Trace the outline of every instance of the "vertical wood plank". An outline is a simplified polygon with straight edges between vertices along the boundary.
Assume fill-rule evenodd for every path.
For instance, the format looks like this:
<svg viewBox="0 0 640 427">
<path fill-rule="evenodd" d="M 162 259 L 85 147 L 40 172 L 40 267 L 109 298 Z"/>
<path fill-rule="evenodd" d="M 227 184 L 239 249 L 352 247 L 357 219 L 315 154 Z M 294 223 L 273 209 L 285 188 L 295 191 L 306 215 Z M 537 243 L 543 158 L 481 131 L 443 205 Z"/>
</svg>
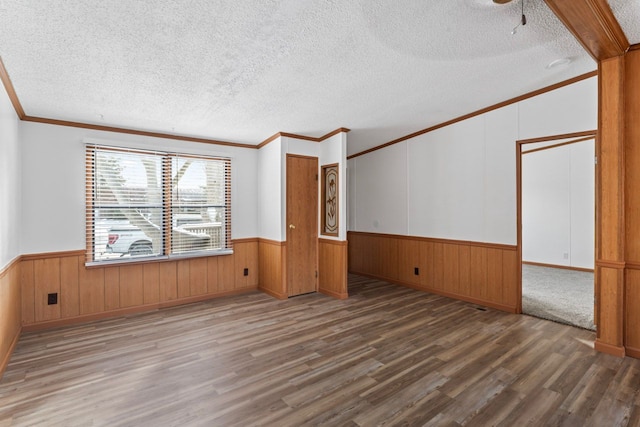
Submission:
<svg viewBox="0 0 640 427">
<path fill-rule="evenodd" d="M 64 257 L 60 259 L 60 303 L 61 317 L 71 317 L 79 315 L 80 311 L 79 306 L 79 288 L 78 284 L 79 276 L 78 277 L 79 260 L 77 256 L 72 257 Z"/>
<path fill-rule="evenodd" d="M 443 288 L 447 293 L 460 294 L 459 258 L 459 251 L 458 249 L 459 245 L 455 244 L 445 244 L 443 247 Z"/>
<path fill-rule="evenodd" d="M 399 280 L 405 283 L 417 285 L 421 285 L 420 274 L 425 275 L 427 272 L 420 269 L 420 242 L 416 240 L 399 239 L 398 244 L 398 252 L 399 270 L 398 272 Z M 415 268 L 419 268 L 419 274 L 415 275 Z"/>
<path fill-rule="evenodd" d="M 177 263 L 177 280 L 178 298 L 184 298 L 190 296 L 190 267 L 189 260 L 178 260 Z"/>
<path fill-rule="evenodd" d="M 160 263 L 159 268 L 159 297 L 161 302 L 164 302 L 177 299 L 178 298 L 177 281 L 177 263 L 172 261 L 168 262 Z"/>
<path fill-rule="evenodd" d="M 470 246 L 470 288 L 472 297 L 478 298 L 486 300 L 487 298 L 487 251 L 485 247 Z"/>
<path fill-rule="evenodd" d="M 487 300 L 493 302 L 502 303 L 503 299 L 503 257 L 501 249 L 490 248 L 486 250 L 487 254 Z"/>
<path fill-rule="evenodd" d="M 246 287 L 248 282 L 248 276 L 244 276 L 244 268 L 248 268 L 247 263 L 248 254 L 247 253 L 247 247 L 245 243 L 235 243 L 234 246 L 234 252 L 233 256 L 234 260 L 234 264 L 235 286 L 239 288 Z"/>
<path fill-rule="evenodd" d="M 259 270 L 258 247 L 258 242 L 256 241 L 246 243 L 247 257 L 247 265 L 249 269 L 249 274 L 247 280 L 247 286 L 258 286 L 259 280 Z"/>
<path fill-rule="evenodd" d="M 504 250 L 502 251 L 503 261 L 503 284 L 502 303 L 508 306 L 517 308 L 519 304 L 518 297 L 519 292 L 518 291 L 519 284 L 517 251 Z"/>
<path fill-rule="evenodd" d="M 114 310 L 120 308 L 120 268 L 116 266 L 111 266 L 104 269 L 105 291 L 105 310 Z"/>
<path fill-rule="evenodd" d="M 207 259 L 205 258 L 198 258 L 190 260 L 189 272 L 190 276 L 189 282 L 190 284 L 190 294 L 191 296 L 206 294 L 207 292 L 207 276 L 208 272 Z"/>
<path fill-rule="evenodd" d="M 459 292 L 463 295 L 472 296 L 471 271 L 471 251 L 469 245 L 460 245 L 458 249 L 459 263 Z"/>
<path fill-rule="evenodd" d="M 434 274 L 433 289 L 444 290 L 444 272 L 445 268 L 444 249 L 444 244 L 438 242 L 433 244 L 433 266 Z"/>
<path fill-rule="evenodd" d="M 85 314 L 98 313 L 104 311 L 105 305 L 104 268 L 87 268 L 80 265 L 79 270 L 80 307 L 80 314 Z"/>
<path fill-rule="evenodd" d="M 214 294 L 218 292 L 218 257 L 208 257 L 207 260 L 207 293 Z"/>
<path fill-rule="evenodd" d="M 29 260 L 27 261 L 22 261 L 20 267 L 21 285 L 22 317 L 22 324 L 30 324 L 35 322 L 35 292 L 34 269 L 34 260 Z"/>
<path fill-rule="evenodd" d="M 229 291 L 234 290 L 235 286 L 234 261 L 233 255 L 224 255 L 218 257 L 218 284 L 220 291 Z"/>
<path fill-rule="evenodd" d="M 143 265 L 143 296 L 144 304 L 152 304 L 160 302 L 160 268 L 158 263 L 152 263 Z"/>
<path fill-rule="evenodd" d="M 626 299 L 625 340 L 625 346 L 633 349 L 637 358 L 640 351 L 640 310 L 638 310 L 638 304 L 640 304 L 640 270 L 634 270 L 628 270 L 626 280 Z"/>
<path fill-rule="evenodd" d="M 49 293 L 56 293 L 60 296 L 60 258 L 47 258 L 35 260 L 34 265 L 35 291 L 35 321 L 39 322 L 56 319 L 60 319 L 60 303 L 49 305 L 47 302 L 47 297 Z"/>
<path fill-rule="evenodd" d="M 143 295 L 143 270 L 142 265 L 138 264 L 134 265 L 120 266 L 120 305 L 122 308 L 142 305 L 144 300 Z"/>
</svg>

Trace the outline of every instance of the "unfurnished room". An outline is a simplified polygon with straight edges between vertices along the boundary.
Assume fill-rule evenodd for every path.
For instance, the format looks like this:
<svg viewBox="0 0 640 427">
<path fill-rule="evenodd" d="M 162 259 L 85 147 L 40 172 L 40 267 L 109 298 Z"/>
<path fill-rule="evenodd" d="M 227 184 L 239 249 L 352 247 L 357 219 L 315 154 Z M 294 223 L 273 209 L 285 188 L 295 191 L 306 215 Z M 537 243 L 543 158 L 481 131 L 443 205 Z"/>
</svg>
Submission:
<svg viewBox="0 0 640 427">
<path fill-rule="evenodd" d="M 0 0 L 0 426 L 516 426 L 521 425 L 640 426 L 640 2 L 629 0 L 566 0 L 336 1 L 332 0 L 190 1 Z"/>
</svg>

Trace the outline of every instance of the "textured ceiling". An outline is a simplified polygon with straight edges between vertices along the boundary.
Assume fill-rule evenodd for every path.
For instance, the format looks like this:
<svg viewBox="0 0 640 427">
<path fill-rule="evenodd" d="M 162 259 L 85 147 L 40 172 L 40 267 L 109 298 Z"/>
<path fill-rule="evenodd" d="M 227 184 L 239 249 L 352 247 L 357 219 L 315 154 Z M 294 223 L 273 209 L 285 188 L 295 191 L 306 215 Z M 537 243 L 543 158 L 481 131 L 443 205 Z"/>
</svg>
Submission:
<svg viewBox="0 0 640 427">
<path fill-rule="evenodd" d="M 349 0 L 266 0 L 258 1 L 202 0 L 184 1 L 0 0 L 0 54 L 27 115 L 254 144 L 280 131 L 318 137 L 339 127 L 351 128 L 347 153 L 351 154 L 539 88 L 594 70 L 597 66 L 541 0 L 529 0 L 524 4 L 528 23 L 513 36 L 510 32 L 520 19 L 520 0 L 499 7 L 490 0 Z M 611 1 L 630 38 L 638 38 L 639 1 Z M 544 68 L 554 59 L 571 57 L 571 64 L 550 69 Z"/>
</svg>

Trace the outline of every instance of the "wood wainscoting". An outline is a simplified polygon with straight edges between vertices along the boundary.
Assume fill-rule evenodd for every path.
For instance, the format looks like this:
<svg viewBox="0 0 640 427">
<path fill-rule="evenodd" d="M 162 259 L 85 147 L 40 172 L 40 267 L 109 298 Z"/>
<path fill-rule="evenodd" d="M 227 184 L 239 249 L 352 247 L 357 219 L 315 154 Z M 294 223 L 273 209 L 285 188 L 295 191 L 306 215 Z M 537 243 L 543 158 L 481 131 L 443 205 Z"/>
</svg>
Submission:
<svg viewBox="0 0 640 427">
<path fill-rule="evenodd" d="M 18 341 L 21 330 L 21 313 L 20 270 L 20 257 L 17 257 L 4 268 L 0 270 L 0 379 L 5 370 L 11 355 Z"/>
<path fill-rule="evenodd" d="M 345 299 L 348 297 L 347 284 L 348 246 L 347 241 L 325 239 L 320 238 L 319 241 L 319 277 L 318 292 L 340 299 Z"/>
<path fill-rule="evenodd" d="M 278 299 L 288 299 L 286 275 L 286 242 L 272 240 L 260 238 L 258 240 L 259 275 L 259 289 L 264 292 Z"/>
<path fill-rule="evenodd" d="M 434 293 L 514 313 L 520 312 L 519 266 L 517 246 L 437 239 L 408 236 L 355 232 L 349 232 L 349 272 L 376 278 L 409 287 Z"/>
<path fill-rule="evenodd" d="M 226 295 L 250 291 L 258 289 L 258 239 L 233 240 L 233 255 L 224 255 L 175 260 L 89 267 L 84 266 L 85 251 L 77 251 L 24 255 L 20 264 L 20 283 L 22 294 L 22 324 L 25 330 L 32 330 L 188 303 Z M 47 305 L 48 293 L 58 293 L 58 304 Z"/>
<path fill-rule="evenodd" d="M 318 239 L 318 292 L 339 299 L 344 299 L 348 297 L 347 286 L 347 241 L 342 241 L 326 239 Z M 260 271 L 259 289 L 264 292 L 278 299 L 288 299 L 287 280 L 287 243 L 283 241 L 277 241 L 258 238 Z"/>
</svg>

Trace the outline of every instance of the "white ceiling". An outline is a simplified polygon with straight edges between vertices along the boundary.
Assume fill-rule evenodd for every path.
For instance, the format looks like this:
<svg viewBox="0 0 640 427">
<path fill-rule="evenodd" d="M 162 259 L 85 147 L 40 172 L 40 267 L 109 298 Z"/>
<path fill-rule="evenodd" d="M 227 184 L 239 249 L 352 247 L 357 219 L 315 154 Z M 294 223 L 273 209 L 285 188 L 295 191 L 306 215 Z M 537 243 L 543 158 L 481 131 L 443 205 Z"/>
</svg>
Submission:
<svg viewBox="0 0 640 427">
<path fill-rule="evenodd" d="M 175 1 L 161 0 L 127 1 L 67 0 L 0 0 L 0 54 L 27 115 L 255 144 L 280 131 L 319 137 L 339 127 L 349 127 L 348 154 L 354 153 L 505 100 L 596 69 L 595 63 L 541 0 L 524 0 L 527 25 L 510 34 L 520 18 L 521 0 L 500 7 L 489 0 L 266 0 L 258 1 L 212 0 Z M 640 1 L 611 0 L 612 7 L 632 43 L 640 43 Z M 572 58 L 570 65 L 547 69 L 547 64 L 558 58 Z"/>
</svg>

